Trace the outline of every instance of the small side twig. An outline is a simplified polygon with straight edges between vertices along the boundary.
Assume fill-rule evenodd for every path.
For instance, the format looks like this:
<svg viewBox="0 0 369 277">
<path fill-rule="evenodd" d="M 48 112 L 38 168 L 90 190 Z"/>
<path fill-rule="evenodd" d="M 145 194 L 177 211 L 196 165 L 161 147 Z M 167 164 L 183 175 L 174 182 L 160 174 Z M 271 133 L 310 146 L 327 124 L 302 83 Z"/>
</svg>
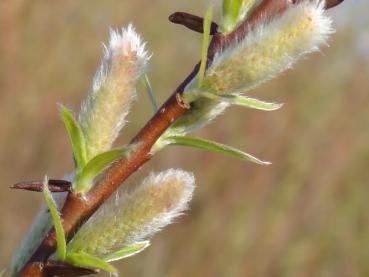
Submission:
<svg viewBox="0 0 369 277">
<path fill-rule="evenodd" d="M 56 192 L 54 193 L 63 192 L 70 192 L 71 190 L 71 184 L 69 181 L 53 179 L 50 179 L 48 184 L 50 192 Z M 39 181 L 31 181 L 27 182 L 22 182 L 15 184 L 9 188 L 13 189 L 17 189 L 30 191 L 37 192 L 42 192 L 43 182 Z"/>
<path fill-rule="evenodd" d="M 203 33 L 204 29 L 203 30 L 203 25 L 204 19 L 201 17 L 187 13 L 183 12 L 175 12 L 169 16 L 169 21 L 176 24 L 182 25 L 196 32 Z M 210 34 L 214 35 L 218 33 L 218 25 L 214 22 L 211 23 Z"/>
</svg>

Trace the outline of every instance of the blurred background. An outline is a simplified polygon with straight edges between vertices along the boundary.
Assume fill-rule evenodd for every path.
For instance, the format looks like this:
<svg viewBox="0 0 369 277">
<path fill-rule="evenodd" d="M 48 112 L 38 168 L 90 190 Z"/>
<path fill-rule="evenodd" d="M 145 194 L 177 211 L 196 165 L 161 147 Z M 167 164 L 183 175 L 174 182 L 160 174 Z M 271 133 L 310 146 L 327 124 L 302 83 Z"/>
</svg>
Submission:
<svg viewBox="0 0 369 277">
<path fill-rule="evenodd" d="M 160 153 L 128 182 L 134 184 L 149 171 L 173 167 L 193 171 L 197 178 L 197 189 L 189 212 L 153 238 L 151 247 L 141 254 L 116 263 L 125 276 L 369 276 L 369 34 L 368 3 L 364 0 L 348 1 L 330 11 L 336 30 L 329 42 L 330 46 L 311 56 L 280 77 L 254 90 L 251 94 L 265 100 L 286 103 L 281 110 L 269 113 L 232 107 L 215 122 L 196 134 L 241 148 L 273 164 L 265 168 L 226 157 L 190 149 L 170 148 Z M 88 89 L 101 55 L 101 43 L 107 40 L 109 26 L 120 27 L 132 21 L 148 43 L 148 47 L 153 54 L 150 77 L 161 104 L 200 58 L 201 36 L 177 25 L 169 24 L 167 16 L 177 10 L 203 15 L 209 2 L 192 0 L 76 1 L 5 0 L 0 2 L 0 219 L 0 269 L 8 266 L 11 258 L 33 220 L 42 201 L 41 194 L 11 190 L 7 187 L 18 181 L 41 179 L 45 174 L 58 179 L 73 169 L 68 137 L 58 116 L 57 103 L 63 103 L 77 111 Z M 130 116 L 130 123 L 121 136 L 119 144 L 127 142 L 152 115 L 150 105 L 142 87 L 139 100 Z"/>
</svg>

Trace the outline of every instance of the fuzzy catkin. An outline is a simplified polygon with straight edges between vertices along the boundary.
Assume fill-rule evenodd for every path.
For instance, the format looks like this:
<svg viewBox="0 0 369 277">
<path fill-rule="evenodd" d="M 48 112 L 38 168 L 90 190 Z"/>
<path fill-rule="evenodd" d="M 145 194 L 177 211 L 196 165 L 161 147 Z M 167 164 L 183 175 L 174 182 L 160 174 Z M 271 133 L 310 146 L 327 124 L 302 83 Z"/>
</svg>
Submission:
<svg viewBox="0 0 369 277">
<path fill-rule="evenodd" d="M 136 96 L 136 86 L 139 79 L 146 71 L 148 62 L 150 57 L 145 49 L 145 44 L 140 37 L 135 31 L 131 23 L 127 28 L 123 28 L 121 32 L 112 30 L 110 32 L 110 38 L 107 46 L 104 45 L 104 51 L 101 63 L 94 77 L 93 82 L 92 89 L 82 106 L 79 116 L 79 122 L 85 136 L 88 160 L 101 153 L 110 149 L 114 141 L 125 123 L 125 118 L 129 111 L 131 105 Z"/>
<path fill-rule="evenodd" d="M 268 22 L 266 22 L 256 27 L 243 38 L 223 51 L 216 54 L 212 63 L 206 73 L 203 83 L 203 88 L 220 94 L 231 93 L 245 92 L 268 80 L 273 78 L 290 67 L 305 54 L 318 50 L 320 45 L 324 44 L 329 34 L 332 33 L 331 24 L 331 20 L 324 13 L 324 2 L 318 1 L 305 0 L 293 5 L 285 12 L 280 16 Z"/>
<path fill-rule="evenodd" d="M 171 169 L 157 174 L 151 173 L 134 191 L 115 198 L 113 197 L 101 207 L 79 231 L 68 245 L 68 251 L 73 252 L 84 252 L 97 257 L 102 257 L 115 251 L 123 247 L 137 242 L 152 236 L 156 232 L 168 224 L 185 210 L 192 196 L 195 182 L 192 174 L 179 170 Z"/>
<path fill-rule="evenodd" d="M 221 94 L 225 94 L 245 92 L 276 76 L 289 68 L 306 54 L 319 50 L 319 46 L 325 43 L 329 35 L 332 31 L 330 18 L 324 14 L 324 2 L 315 0 L 304 0 L 292 6 L 280 16 L 268 21 L 263 22 L 239 40 L 221 52 L 216 54 L 213 61 L 207 70 L 201 88 L 197 87 L 197 78 L 193 79 L 185 88 L 184 97 L 194 91 L 198 91 L 201 97 L 201 90 Z M 177 134 L 186 134 L 204 126 L 224 111 L 228 104 L 200 97 L 192 103 L 192 108 L 174 123 L 170 131 Z M 259 1 L 250 1 L 250 7 L 252 8 L 258 5 Z"/>
</svg>

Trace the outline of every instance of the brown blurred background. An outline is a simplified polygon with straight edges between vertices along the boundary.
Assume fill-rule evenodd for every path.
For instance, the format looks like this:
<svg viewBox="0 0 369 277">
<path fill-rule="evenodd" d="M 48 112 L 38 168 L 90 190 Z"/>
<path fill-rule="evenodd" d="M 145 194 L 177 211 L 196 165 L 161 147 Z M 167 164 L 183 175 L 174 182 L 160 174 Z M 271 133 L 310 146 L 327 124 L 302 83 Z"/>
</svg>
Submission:
<svg viewBox="0 0 369 277">
<path fill-rule="evenodd" d="M 368 3 L 364 0 L 348 1 L 330 11 L 337 31 L 330 40 L 330 46 L 302 61 L 293 70 L 253 91 L 252 95 L 263 99 L 286 103 L 282 110 L 270 113 L 232 107 L 214 123 L 197 134 L 236 146 L 273 162 L 272 166 L 262 167 L 225 157 L 189 149 L 170 148 L 158 154 L 138 175 L 148 171 L 180 167 L 196 173 L 198 187 L 189 212 L 155 237 L 150 248 L 141 254 L 117 263 L 123 276 L 369 276 L 369 34 Z M 58 178 L 71 171 L 72 165 L 69 141 L 58 115 L 56 103 L 64 103 L 78 111 L 100 58 L 102 40 L 106 42 L 109 26 L 120 27 L 132 21 L 148 43 L 148 48 L 154 53 L 150 75 L 160 103 L 165 99 L 199 59 L 201 36 L 179 26 L 168 23 L 167 16 L 178 9 L 203 15 L 208 1 L 150 0 L 122 1 L 80 1 L 2 0 L 0 4 L 0 201 L 0 269 L 8 266 L 12 255 L 35 216 L 42 200 L 41 195 L 9 190 L 8 186 L 18 181 L 40 179 L 46 174 Z M 130 123 L 121 136 L 120 143 L 127 142 L 151 115 L 147 98 L 142 89 L 141 96 L 130 117 Z M 136 177 L 129 181 L 135 183 Z"/>
</svg>

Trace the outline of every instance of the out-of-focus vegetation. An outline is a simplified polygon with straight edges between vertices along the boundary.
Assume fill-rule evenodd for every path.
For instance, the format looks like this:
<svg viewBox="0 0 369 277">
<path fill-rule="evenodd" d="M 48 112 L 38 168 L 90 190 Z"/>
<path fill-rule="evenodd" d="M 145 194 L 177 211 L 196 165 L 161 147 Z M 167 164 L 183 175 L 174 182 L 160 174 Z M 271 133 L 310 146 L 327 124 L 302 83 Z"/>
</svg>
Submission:
<svg viewBox="0 0 369 277">
<path fill-rule="evenodd" d="M 233 108 L 202 132 L 203 136 L 240 147 L 262 158 L 271 160 L 274 165 L 263 167 L 200 151 L 174 148 L 159 153 L 142 171 L 171 167 L 181 167 L 196 172 L 198 187 L 188 215 L 155 237 L 150 248 L 143 253 L 119 263 L 119 269 L 127 276 L 369 276 L 369 61 L 367 3 L 362 1 L 348 1 L 329 12 L 336 22 L 337 30 L 330 41 L 330 47 L 300 63 L 292 71 L 252 92 L 260 98 L 284 102 L 284 108 L 276 112 L 269 113 Z M 61 101 L 77 110 L 89 86 L 100 57 L 101 41 L 106 40 L 109 26 L 119 27 L 133 21 L 148 43 L 149 49 L 153 52 L 151 78 L 161 103 L 190 70 L 200 56 L 201 36 L 176 25 L 170 25 L 166 19 L 170 13 L 179 10 L 201 14 L 205 11 L 207 1 L 30 1 L 14 0 L 0 2 L 0 130 L 0 207 L 0 269 L 8 266 L 11 257 L 32 221 L 43 199 L 41 194 L 11 191 L 8 186 L 20 180 L 42 179 L 45 173 L 58 179 L 72 169 L 70 146 L 55 104 Z M 151 115 L 147 97 L 142 93 L 132 113 L 129 126 L 122 135 L 121 142 L 127 141 Z"/>
</svg>

